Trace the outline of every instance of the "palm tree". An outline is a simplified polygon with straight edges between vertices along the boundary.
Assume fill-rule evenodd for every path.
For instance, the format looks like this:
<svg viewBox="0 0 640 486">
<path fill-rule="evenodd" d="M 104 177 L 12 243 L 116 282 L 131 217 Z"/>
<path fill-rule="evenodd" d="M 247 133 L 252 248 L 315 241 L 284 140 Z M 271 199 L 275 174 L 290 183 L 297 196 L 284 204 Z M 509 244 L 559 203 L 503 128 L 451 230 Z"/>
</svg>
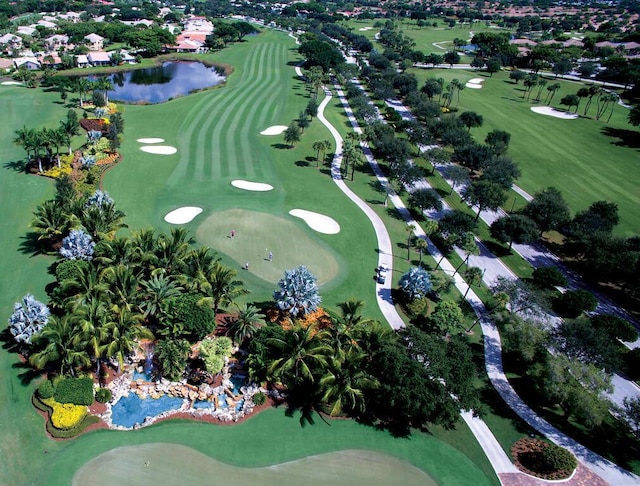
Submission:
<svg viewBox="0 0 640 486">
<path fill-rule="evenodd" d="M 145 268 L 145 275 L 147 269 L 151 268 L 152 269 L 157 267 L 158 263 L 158 258 L 155 253 L 156 249 L 156 237 L 154 229 L 144 228 L 135 232 L 134 232 L 130 240 L 133 247 L 134 257 L 135 261 L 137 262 Z"/>
<path fill-rule="evenodd" d="M 13 143 L 17 145 L 22 147 L 26 151 L 27 157 L 27 162 L 31 160 L 31 151 L 34 150 L 33 143 L 33 138 L 34 130 L 23 126 L 24 127 L 15 131 L 15 137 Z"/>
<path fill-rule="evenodd" d="M 323 392 L 321 400 L 329 406 L 331 416 L 341 415 L 344 411 L 349 412 L 362 413 L 365 409 L 364 390 L 379 388 L 379 382 L 365 371 L 362 364 L 366 357 L 365 353 L 353 347 L 342 357 L 331 356 L 328 360 L 326 370 L 319 383 L 320 388 Z"/>
<path fill-rule="evenodd" d="M 109 287 L 102 275 L 94 266 L 90 265 L 85 267 L 81 267 L 77 278 L 60 281 L 60 290 L 63 295 L 68 296 L 65 300 L 64 307 L 72 311 L 79 306 L 89 304 L 92 300 L 96 300 L 100 301 L 106 297 Z"/>
<path fill-rule="evenodd" d="M 156 239 L 154 252 L 157 259 L 155 263 L 156 266 L 154 270 L 155 273 L 179 274 L 182 270 L 189 252 L 190 239 L 187 230 L 183 228 L 175 228 L 171 230 L 170 235 L 162 234 Z"/>
<path fill-rule="evenodd" d="M 139 279 L 140 275 L 135 273 L 131 267 L 120 264 L 118 265 L 109 267 L 105 269 L 103 273 L 105 281 L 110 285 L 106 294 L 110 297 L 113 309 L 125 309 L 130 312 L 137 301 L 139 297 L 138 289 L 140 281 Z"/>
<path fill-rule="evenodd" d="M 136 258 L 136 250 L 133 246 L 129 237 L 114 237 L 113 239 L 101 241 L 96 247 L 96 252 L 94 256 L 94 261 L 104 268 L 120 264 L 129 265 L 134 265 L 137 263 Z"/>
<path fill-rule="evenodd" d="M 189 252 L 185 262 L 185 267 L 184 274 L 187 278 L 183 284 L 190 291 L 201 292 L 203 287 L 207 282 L 206 277 L 213 270 L 215 266 L 220 260 L 216 253 L 208 247 L 200 247 Z"/>
<path fill-rule="evenodd" d="M 548 92 L 546 103 L 548 106 L 551 102 L 551 101 L 555 94 L 561 87 L 560 83 L 554 83 L 546 88 Z"/>
<path fill-rule="evenodd" d="M 258 328 L 258 324 L 260 323 L 259 312 L 257 308 L 251 305 L 238 307 L 238 315 L 231 319 L 231 324 L 227 331 L 227 335 L 237 344 L 242 344 L 247 339 L 251 338 Z"/>
<path fill-rule="evenodd" d="M 111 80 L 107 77 L 99 77 L 96 83 L 96 89 L 102 91 L 105 99 L 105 104 L 108 105 L 109 100 L 108 95 L 108 91 L 114 90 L 114 86 Z"/>
<path fill-rule="evenodd" d="M 272 339 L 274 344 L 282 346 L 283 350 L 282 353 L 283 357 L 275 360 L 271 363 L 268 369 L 268 374 L 275 379 L 280 381 L 286 376 L 291 374 L 294 380 L 306 379 L 314 383 L 313 367 L 318 365 L 322 367 L 326 365 L 326 356 L 330 355 L 332 351 L 330 347 L 315 338 L 316 326 L 312 325 L 305 329 L 295 329 L 288 334 L 288 339 L 284 340 L 277 338 Z"/>
<path fill-rule="evenodd" d="M 100 370 L 101 359 L 104 355 L 105 345 L 107 341 L 108 334 L 109 316 L 105 305 L 100 299 L 92 298 L 86 303 L 79 305 L 71 316 L 71 319 L 79 326 L 80 330 L 73 344 L 79 347 L 85 346 L 85 349 L 90 353 L 96 364 L 96 376 L 99 376 Z"/>
<path fill-rule="evenodd" d="M 92 91 L 95 84 L 88 79 L 84 77 L 80 77 L 76 79 L 74 85 L 74 89 L 79 95 L 80 108 L 83 108 L 84 104 L 84 94 Z"/>
<path fill-rule="evenodd" d="M 70 140 L 65 131 L 60 126 L 59 128 L 51 130 L 50 133 L 51 142 L 56 150 L 56 154 L 57 166 L 59 167 L 61 166 L 60 159 L 60 146 L 70 144 Z"/>
<path fill-rule="evenodd" d="M 426 240 L 422 238 L 418 238 L 416 241 L 415 246 L 416 251 L 418 251 L 419 255 L 419 266 L 422 266 L 422 260 L 423 254 L 428 248 L 428 244 Z"/>
<path fill-rule="evenodd" d="M 468 285 L 467 289 L 464 294 L 462 300 L 465 300 L 469 291 L 471 290 L 471 285 L 475 285 L 479 284 L 482 280 L 482 276 L 484 275 L 484 271 L 478 267 L 471 267 L 466 269 L 464 273 L 464 277 Z"/>
<path fill-rule="evenodd" d="M 157 319 L 162 314 L 164 314 L 163 304 L 170 299 L 179 296 L 183 289 L 170 278 L 163 275 L 154 275 L 147 281 L 141 281 L 142 290 L 142 299 L 139 305 L 140 309 L 146 318 Z"/>
<path fill-rule="evenodd" d="M 315 141 L 312 146 L 313 150 L 317 151 L 316 152 L 316 168 L 319 168 L 320 155 L 321 151 L 323 154 L 323 158 L 322 158 L 324 161 L 324 141 Z"/>
<path fill-rule="evenodd" d="M 103 239 L 112 239 L 117 231 L 122 228 L 128 227 L 123 221 L 125 217 L 125 213 L 117 209 L 112 201 L 101 205 L 90 205 L 84 209 L 80 217 L 81 224 L 92 237 L 94 241 L 98 242 Z"/>
<path fill-rule="evenodd" d="M 599 96 L 602 90 L 599 86 L 593 84 L 589 86 L 588 91 L 588 99 L 586 104 L 585 107 L 583 115 L 587 116 L 588 111 L 593 100 L 594 96 Z"/>
<path fill-rule="evenodd" d="M 116 358 L 118 362 L 118 372 L 120 372 L 125 359 L 138 345 L 137 340 L 144 338 L 153 339 L 153 334 L 146 328 L 140 324 L 142 318 L 142 314 L 133 313 L 126 309 L 120 309 L 115 314 L 110 321 L 108 327 L 109 335 L 105 350 L 105 355 L 110 358 Z"/>
<path fill-rule="evenodd" d="M 235 270 L 216 262 L 210 272 L 205 275 L 206 280 L 203 284 L 202 290 L 207 295 L 201 301 L 201 303 L 209 305 L 213 308 L 214 314 L 218 313 L 220 306 L 226 306 L 233 303 L 237 297 L 249 293 L 244 287 L 242 281 L 236 279 L 237 274 Z"/>
<path fill-rule="evenodd" d="M 548 81 L 544 79 L 539 79 L 537 82 L 538 89 L 535 101 L 539 103 L 541 95 L 543 89 L 548 83 Z"/>
<path fill-rule="evenodd" d="M 70 156 L 72 152 L 71 142 L 72 144 L 72 137 L 78 135 L 80 126 L 77 120 L 73 119 L 61 120 L 59 129 L 66 135 L 66 141 L 68 144 L 68 152 Z"/>
<path fill-rule="evenodd" d="M 64 316 L 60 318 L 54 316 L 50 316 L 46 326 L 33 338 L 35 346 L 40 346 L 44 345 L 42 349 L 32 355 L 29 360 L 32 365 L 38 369 L 44 370 L 50 367 L 55 367 L 60 374 L 64 374 L 66 369 L 71 375 L 75 376 L 76 369 L 90 365 L 90 360 L 88 355 L 84 349 L 78 349 L 74 344 L 78 330 L 73 324 L 69 316 Z"/>
<path fill-rule="evenodd" d="M 452 277 L 453 278 L 462 266 L 468 263 L 469 258 L 471 254 L 477 255 L 481 251 L 476 243 L 474 234 L 470 232 L 465 232 L 462 236 L 456 246 L 463 250 L 465 254 L 465 258 L 461 264 L 456 268 Z"/>
<path fill-rule="evenodd" d="M 38 240 L 46 242 L 47 246 L 54 247 L 62 242 L 62 239 L 77 225 L 77 220 L 75 216 L 67 212 L 64 207 L 53 200 L 47 200 L 36 208 L 31 226 L 38 235 Z"/>
</svg>

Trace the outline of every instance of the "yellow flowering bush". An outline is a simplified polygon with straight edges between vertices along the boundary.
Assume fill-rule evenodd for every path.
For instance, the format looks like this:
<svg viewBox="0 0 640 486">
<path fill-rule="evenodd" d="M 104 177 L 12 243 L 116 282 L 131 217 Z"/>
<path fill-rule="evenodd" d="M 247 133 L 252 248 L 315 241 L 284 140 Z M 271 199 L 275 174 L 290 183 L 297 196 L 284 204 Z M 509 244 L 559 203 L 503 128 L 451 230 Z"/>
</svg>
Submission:
<svg viewBox="0 0 640 486">
<path fill-rule="evenodd" d="M 42 402 L 49 406 L 53 411 L 51 415 L 51 420 L 52 424 L 56 429 L 67 430 L 75 427 L 81 423 L 87 414 L 87 407 L 82 405 L 77 405 L 69 403 L 61 403 L 57 402 L 52 397 L 47 399 L 43 399 Z"/>
<path fill-rule="evenodd" d="M 441 110 L 443 113 L 449 113 L 450 111 L 451 110 L 447 107 L 442 107 Z"/>
<path fill-rule="evenodd" d="M 57 165 L 43 172 L 45 176 L 53 178 L 58 178 L 64 175 L 70 175 L 72 172 L 72 167 L 69 165 L 63 165 L 58 168 Z"/>
</svg>

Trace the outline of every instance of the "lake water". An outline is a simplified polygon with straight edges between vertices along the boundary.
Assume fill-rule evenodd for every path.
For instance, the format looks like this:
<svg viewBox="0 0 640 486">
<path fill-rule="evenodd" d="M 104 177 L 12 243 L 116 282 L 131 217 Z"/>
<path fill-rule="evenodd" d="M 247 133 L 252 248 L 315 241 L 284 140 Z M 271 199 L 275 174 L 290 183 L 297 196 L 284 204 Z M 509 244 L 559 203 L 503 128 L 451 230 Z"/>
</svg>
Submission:
<svg viewBox="0 0 640 486">
<path fill-rule="evenodd" d="M 199 62 L 165 62 L 161 66 L 116 73 L 110 76 L 115 89 L 109 92 L 110 99 L 131 103 L 161 103 L 173 98 L 186 95 L 193 91 L 215 86 L 223 82 L 226 78 L 213 67 L 208 67 Z"/>
</svg>

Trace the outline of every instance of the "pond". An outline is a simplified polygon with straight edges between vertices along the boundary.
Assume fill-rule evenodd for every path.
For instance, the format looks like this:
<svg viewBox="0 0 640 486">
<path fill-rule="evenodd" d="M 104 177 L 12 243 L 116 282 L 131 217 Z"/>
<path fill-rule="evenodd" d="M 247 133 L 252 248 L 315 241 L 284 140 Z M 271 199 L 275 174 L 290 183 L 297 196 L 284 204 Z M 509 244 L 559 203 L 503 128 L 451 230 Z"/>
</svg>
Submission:
<svg viewBox="0 0 640 486">
<path fill-rule="evenodd" d="M 109 91 L 109 98 L 128 103 L 161 103 L 177 97 L 186 95 L 194 91 L 215 86 L 225 81 L 225 77 L 214 67 L 209 67 L 199 62 L 179 62 L 171 61 L 155 67 L 116 73 L 109 76 L 114 86 L 114 90 Z"/>
</svg>

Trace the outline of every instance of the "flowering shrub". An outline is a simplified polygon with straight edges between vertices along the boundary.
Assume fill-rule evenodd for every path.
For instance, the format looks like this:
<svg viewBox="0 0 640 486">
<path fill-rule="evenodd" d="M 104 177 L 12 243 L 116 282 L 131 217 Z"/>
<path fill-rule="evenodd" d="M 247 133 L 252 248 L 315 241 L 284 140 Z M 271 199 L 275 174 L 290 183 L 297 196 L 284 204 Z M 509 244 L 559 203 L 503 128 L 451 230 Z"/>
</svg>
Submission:
<svg viewBox="0 0 640 486">
<path fill-rule="evenodd" d="M 449 113 L 451 110 L 447 107 L 442 107 L 441 110 L 444 113 Z"/>
<path fill-rule="evenodd" d="M 96 157 L 92 155 L 87 155 L 89 156 L 84 156 L 79 159 L 81 164 L 83 168 L 88 169 L 89 169 L 95 165 L 96 161 Z"/>
<path fill-rule="evenodd" d="M 84 419 L 87 414 L 87 406 L 77 405 L 69 403 L 60 403 L 51 398 L 41 400 L 52 409 L 51 420 L 52 425 L 57 429 L 66 430 L 73 428 L 80 424 Z"/>
<path fill-rule="evenodd" d="M 66 175 L 70 175 L 72 172 L 72 167 L 69 165 L 63 165 L 59 168 L 57 165 L 43 172 L 43 175 L 49 177 L 54 178 L 59 178 Z"/>
</svg>

